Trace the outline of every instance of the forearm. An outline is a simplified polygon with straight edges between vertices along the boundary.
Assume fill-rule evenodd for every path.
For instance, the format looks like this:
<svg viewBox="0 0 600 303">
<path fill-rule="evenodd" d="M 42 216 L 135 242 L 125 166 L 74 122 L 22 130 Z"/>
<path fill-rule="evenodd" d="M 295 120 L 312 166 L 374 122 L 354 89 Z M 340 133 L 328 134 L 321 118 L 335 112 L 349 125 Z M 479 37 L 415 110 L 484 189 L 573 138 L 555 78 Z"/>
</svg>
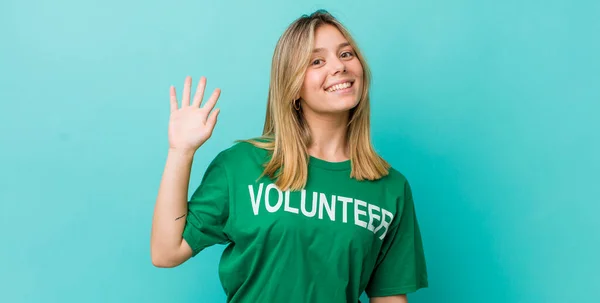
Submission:
<svg viewBox="0 0 600 303">
<path fill-rule="evenodd" d="M 161 181 L 155 206 L 152 224 L 151 239 L 151 252 L 153 261 L 159 260 L 163 260 L 179 250 L 182 244 L 182 234 L 185 226 L 187 211 L 187 201 L 188 189 L 191 169 L 194 151 L 181 151 L 169 150 L 166 163 Z"/>
</svg>

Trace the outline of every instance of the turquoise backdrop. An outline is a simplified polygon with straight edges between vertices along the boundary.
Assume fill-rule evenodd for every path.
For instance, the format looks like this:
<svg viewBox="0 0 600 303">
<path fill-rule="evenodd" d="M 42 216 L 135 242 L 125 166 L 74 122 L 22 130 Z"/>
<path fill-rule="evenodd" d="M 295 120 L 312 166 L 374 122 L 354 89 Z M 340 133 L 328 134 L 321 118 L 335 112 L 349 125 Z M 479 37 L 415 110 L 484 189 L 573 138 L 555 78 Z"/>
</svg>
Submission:
<svg viewBox="0 0 600 303">
<path fill-rule="evenodd" d="M 408 178 L 413 188 L 429 269 L 430 287 L 409 295 L 410 302 L 474 303 L 527 302 L 598 302 L 600 260 L 600 138 L 600 1 L 440 1 L 133 1 L 95 0 L 28 1 L 4 0 L 0 5 L 0 150 L 0 302 L 225 302 L 216 271 L 223 246 L 212 247 L 178 268 L 160 269 L 151 265 L 149 246 L 152 213 L 167 151 L 168 89 L 173 83 L 181 93 L 184 76 L 208 77 L 208 91 L 221 87 L 220 119 L 212 138 L 196 154 L 190 185 L 196 188 L 209 161 L 236 139 L 259 135 L 262 130 L 273 48 L 282 31 L 297 17 L 323 7 L 347 25 L 363 50 L 373 71 L 372 104 L 372 129 L 375 148 Z"/>
</svg>

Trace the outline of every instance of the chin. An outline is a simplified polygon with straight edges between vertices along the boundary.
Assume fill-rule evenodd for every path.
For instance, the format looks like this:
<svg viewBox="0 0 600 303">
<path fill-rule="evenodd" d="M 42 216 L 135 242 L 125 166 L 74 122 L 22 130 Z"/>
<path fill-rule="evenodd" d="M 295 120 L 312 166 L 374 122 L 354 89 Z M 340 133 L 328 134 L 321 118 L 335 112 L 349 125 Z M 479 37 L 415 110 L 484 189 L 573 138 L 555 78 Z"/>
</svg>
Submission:
<svg viewBox="0 0 600 303">
<path fill-rule="evenodd" d="M 315 102 L 314 106 L 309 106 L 313 112 L 321 114 L 338 114 L 342 113 L 347 112 L 359 105 L 359 99 L 356 95 L 352 95 L 341 98 L 325 98 Z M 316 106 L 320 104 L 322 106 Z"/>
<path fill-rule="evenodd" d="M 323 110 L 323 112 L 332 113 L 330 114 L 335 114 L 347 112 L 354 108 L 358 105 L 358 101 L 353 101 L 355 102 L 351 102 L 344 104 L 333 104 L 326 109 Z"/>
<path fill-rule="evenodd" d="M 343 102 L 340 104 L 338 104 L 339 109 L 342 110 L 350 110 L 358 105 L 359 101 L 358 99 L 353 99 L 355 100 L 351 100 Z"/>
</svg>

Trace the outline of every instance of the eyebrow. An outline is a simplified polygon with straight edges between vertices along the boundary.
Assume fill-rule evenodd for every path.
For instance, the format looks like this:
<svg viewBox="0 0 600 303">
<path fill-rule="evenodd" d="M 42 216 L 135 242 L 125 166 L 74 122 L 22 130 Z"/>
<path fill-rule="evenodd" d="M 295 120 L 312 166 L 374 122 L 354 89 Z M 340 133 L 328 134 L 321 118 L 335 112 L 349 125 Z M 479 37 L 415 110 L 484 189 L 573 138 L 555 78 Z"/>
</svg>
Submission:
<svg viewBox="0 0 600 303">
<path fill-rule="evenodd" d="M 344 42 L 338 45 L 338 49 L 348 46 L 350 46 L 350 43 L 348 42 Z M 313 53 L 317 53 L 325 50 L 325 48 L 317 48 L 313 50 Z"/>
</svg>

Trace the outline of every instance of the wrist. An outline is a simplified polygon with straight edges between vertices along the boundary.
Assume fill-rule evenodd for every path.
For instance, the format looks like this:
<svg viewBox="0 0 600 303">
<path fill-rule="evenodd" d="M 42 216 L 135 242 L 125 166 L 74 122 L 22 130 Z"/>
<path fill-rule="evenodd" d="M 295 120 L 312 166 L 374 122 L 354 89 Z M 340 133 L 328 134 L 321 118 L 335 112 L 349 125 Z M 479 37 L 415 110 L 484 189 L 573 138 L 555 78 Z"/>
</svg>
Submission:
<svg viewBox="0 0 600 303">
<path fill-rule="evenodd" d="M 191 149 L 178 148 L 174 148 L 170 147 L 168 151 L 168 154 L 174 156 L 193 157 L 195 153 L 195 150 Z"/>
</svg>

